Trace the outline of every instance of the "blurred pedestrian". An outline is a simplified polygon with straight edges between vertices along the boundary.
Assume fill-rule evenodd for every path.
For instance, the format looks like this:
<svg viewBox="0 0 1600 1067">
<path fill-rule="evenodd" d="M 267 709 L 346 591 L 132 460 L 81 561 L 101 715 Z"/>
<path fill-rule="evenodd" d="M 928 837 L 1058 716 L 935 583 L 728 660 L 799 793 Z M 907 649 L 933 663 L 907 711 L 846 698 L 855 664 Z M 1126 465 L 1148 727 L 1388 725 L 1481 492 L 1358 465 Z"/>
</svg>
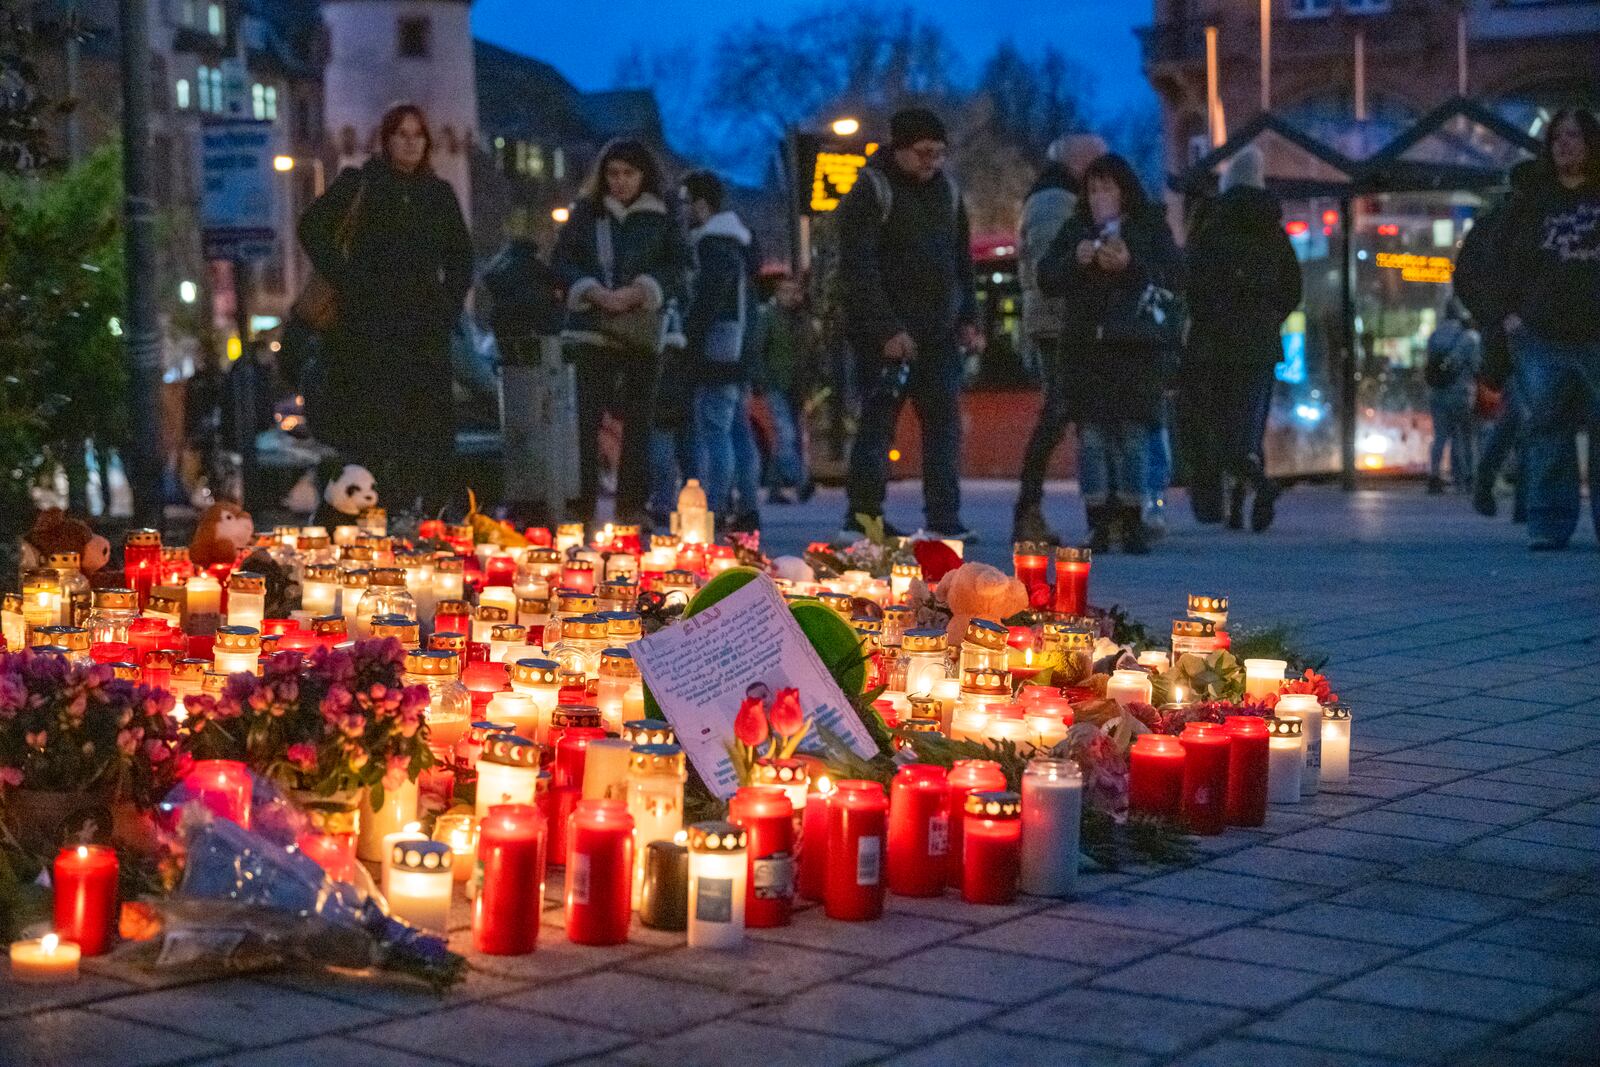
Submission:
<svg viewBox="0 0 1600 1067">
<path fill-rule="evenodd" d="M 1156 421 L 1169 367 L 1183 332 L 1182 289 L 1183 263 L 1160 204 L 1150 201 L 1126 159 L 1106 154 L 1085 170 L 1083 195 L 1038 267 L 1042 291 L 1067 298 L 1063 337 L 1064 369 L 1074 385 L 1068 415 L 1078 424 L 1081 489 L 1085 500 L 1092 549 L 1104 552 L 1119 533 L 1122 546 L 1130 553 L 1145 554 L 1150 548 L 1142 517 L 1150 427 Z"/>
<path fill-rule="evenodd" d="M 1444 317 L 1427 341 L 1424 377 L 1429 390 L 1429 402 L 1433 425 L 1427 490 L 1431 495 L 1444 493 L 1443 458 L 1448 446 L 1451 482 L 1458 491 L 1467 491 L 1472 485 L 1476 437 L 1475 406 L 1477 378 L 1482 365 L 1482 340 L 1465 307 L 1453 297 L 1447 305 Z"/>
<path fill-rule="evenodd" d="M 1047 150 L 1047 162 L 1023 204 L 1018 235 L 1018 279 L 1022 294 L 1022 324 L 1025 349 L 1038 364 L 1045 397 L 1025 452 L 1014 516 L 1013 541 L 1059 541 L 1043 515 L 1043 487 L 1051 457 L 1065 435 L 1068 423 L 1068 392 L 1072 389 L 1063 365 L 1062 334 L 1065 317 L 1065 298 L 1045 295 L 1038 283 L 1038 265 L 1058 233 L 1077 209 L 1085 169 L 1108 150 L 1103 140 L 1089 133 L 1059 137 Z"/>
<path fill-rule="evenodd" d="M 609 408 L 622 424 L 622 442 L 618 462 L 615 515 L 619 522 L 646 522 L 651 427 L 654 418 L 664 332 L 663 313 L 669 300 L 681 297 L 689 258 L 683 234 L 664 203 L 662 171 L 654 154 L 640 141 L 623 138 L 606 144 L 557 238 L 552 265 L 567 288 L 567 320 L 562 334 L 576 369 L 581 483 L 575 517 L 586 522 L 594 520 L 599 491 L 599 435 L 604 414 Z"/>
<path fill-rule="evenodd" d="M 925 108 L 907 108 L 891 117 L 889 149 L 873 156 L 839 207 L 841 294 L 846 325 L 861 361 L 862 394 L 861 416 L 850 458 L 844 533 L 860 535 L 863 519 L 882 519 L 890 451 L 901 405 L 909 397 L 917 411 L 923 435 L 923 481 L 927 529 L 944 537 L 972 539 L 960 516 L 961 433 L 959 395 L 963 372 L 962 349 L 981 351 L 985 343 L 977 321 L 968 218 L 959 189 L 945 167 L 948 137 L 943 121 Z"/>
<path fill-rule="evenodd" d="M 1193 440 L 1189 452 L 1192 508 L 1199 523 L 1221 523 L 1226 493 L 1228 526 L 1243 528 L 1246 494 L 1253 492 L 1249 527 L 1259 533 L 1272 525 L 1280 487 L 1265 474 L 1264 438 L 1277 365 L 1282 359 L 1280 325 L 1301 301 L 1301 268 L 1284 228 L 1279 201 L 1265 190 L 1263 156 L 1254 145 L 1234 155 L 1222 177 L 1219 195 L 1197 207 L 1187 247 L 1188 295 L 1193 325 L 1182 377 L 1182 395 Z"/>
<path fill-rule="evenodd" d="M 769 414 L 773 431 L 772 451 L 767 472 L 768 501 L 776 505 L 808 501 L 816 490 L 810 475 L 804 419 L 807 383 L 817 374 L 820 351 L 818 327 L 809 307 L 805 285 L 800 279 L 786 276 L 778 280 L 771 297 L 760 308 L 754 341 L 754 386 Z"/>
<path fill-rule="evenodd" d="M 360 168 L 346 168 L 301 217 L 298 234 L 309 261 L 332 295 L 326 313 L 300 307 L 296 314 L 324 330 L 322 351 L 327 418 L 316 419 L 312 429 L 317 438 L 373 472 L 386 502 L 392 509 L 433 511 L 442 505 L 452 486 L 455 433 L 450 339 L 472 281 L 473 257 L 470 236 L 453 188 L 429 166 L 432 142 L 424 112 L 405 103 L 386 112 L 379 123 L 378 152 Z"/>
</svg>

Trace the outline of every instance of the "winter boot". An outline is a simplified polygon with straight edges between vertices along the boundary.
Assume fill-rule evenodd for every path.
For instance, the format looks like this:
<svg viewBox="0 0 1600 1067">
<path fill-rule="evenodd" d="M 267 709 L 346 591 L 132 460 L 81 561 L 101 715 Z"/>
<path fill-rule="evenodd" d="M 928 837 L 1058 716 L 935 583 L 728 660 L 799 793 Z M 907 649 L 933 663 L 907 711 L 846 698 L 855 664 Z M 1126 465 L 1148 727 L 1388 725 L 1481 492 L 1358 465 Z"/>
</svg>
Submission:
<svg viewBox="0 0 1600 1067">
<path fill-rule="evenodd" d="M 1024 505 L 1019 503 L 1014 514 L 1013 542 L 1028 541 L 1059 544 L 1059 537 L 1049 526 L 1042 513 L 1040 504 Z"/>
<path fill-rule="evenodd" d="M 1114 511 L 1109 505 L 1087 505 L 1086 509 L 1089 532 L 1088 546 L 1093 554 L 1102 554 L 1110 550 Z"/>
<path fill-rule="evenodd" d="M 1241 531 L 1244 527 L 1244 507 L 1246 495 L 1246 486 L 1242 480 L 1237 480 L 1231 486 L 1229 496 L 1228 514 L 1226 524 L 1229 529 Z"/>
<path fill-rule="evenodd" d="M 1124 550 L 1131 555 L 1145 555 L 1151 552 L 1149 533 L 1142 519 L 1140 505 L 1128 505 L 1119 508 L 1121 523 L 1121 543 Z"/>
<path fill-rule="evenodd" d="M 1270 528 L 1275 518 L 1275 503 L 1282 491 L 1275 482 L 1264 480 L 1259 484 L 1252 503 L 1250 518 L 1250 527 L 1253 532 L 1260 533 Z"/>
<path fill-rule="evenodd" d="M 1194 517 L 1199 524 L 1220 524 L 1223 520 L 1223 493 L 1220 485 L 1197 485 L 1190 487 L 1190 498 Z"/>
</svg>

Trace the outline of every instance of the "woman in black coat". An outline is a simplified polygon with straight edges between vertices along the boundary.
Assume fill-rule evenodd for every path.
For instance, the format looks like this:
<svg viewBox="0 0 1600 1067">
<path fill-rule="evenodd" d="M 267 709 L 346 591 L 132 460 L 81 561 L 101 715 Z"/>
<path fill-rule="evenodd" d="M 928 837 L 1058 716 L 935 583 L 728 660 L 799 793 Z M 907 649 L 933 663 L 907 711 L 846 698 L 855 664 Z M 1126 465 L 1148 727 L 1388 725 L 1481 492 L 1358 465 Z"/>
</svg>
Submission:
<svg viewBox="0 0 1600 1067">
<path fill-rule="evenodd" d="M 1133 554 L 1148 553 L 1149 545 L 1141 514 L 1150 434 L 1158 420 L 1172 356 L 1182 332 L 1182 313 L 1176 294 L 1181 291 L 1182 261 L 1161 207 L 1149 200 L 1126 160 L 1109 154 L 1089 165 L 1076 211 L 1059 232 L 1038 267 L 1042 292 L 1066 299 L 1062 357 L 1068 407 L 1079 434 L 1079 478 L 1088 517 L 1091 548 L 1104 552 L 1119 525 L 1124 548 Z"/>
<path fill-rule="evenodd" d="M 554 270 L 567 289 L 567 319 L 562 337 L 576 370 L 580 488 L 576 517 L 587 522 L 594 518 L 599 486 L 599 433 L 604 413 L 610 409 L 623 425 L 614 514 L 619 522 L 647 522 L 650 438 L 661 378 L 661 317 L 669 302 L 681 301 L 690 257 L 683 233 L 664 203 L 661 169 L 652 152 L 638 141 L 622 139 L 606 145 L 559 235 L 552 256 Z"/>
<path fill-rule="evenodd" d="M 428 167 L 431 139 L 423 113 L 413 105 L 398 105 L 385 114 L 379 128 L 379 153 L 359 168 L 349 168 L 303 213 L 298 234 L 309 260 L 337 293 L 337 321 L 324 338 L 327 389 L 311 422 L 316 437 L 372 471 L 390 507 L 436 509 L 450 492 L 455 437 L 450 338 L 470 287 L 473 263 L 470 237 L 454 189 Z"/>
</svg>

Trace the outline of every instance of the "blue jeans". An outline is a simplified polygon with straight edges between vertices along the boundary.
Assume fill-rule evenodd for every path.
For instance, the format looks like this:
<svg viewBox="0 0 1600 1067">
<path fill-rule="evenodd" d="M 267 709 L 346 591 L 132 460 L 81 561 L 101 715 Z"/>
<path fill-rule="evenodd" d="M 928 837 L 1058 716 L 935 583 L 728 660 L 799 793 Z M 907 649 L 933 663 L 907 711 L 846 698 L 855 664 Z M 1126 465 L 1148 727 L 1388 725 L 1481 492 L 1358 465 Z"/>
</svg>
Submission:
<svg viewBox="0 0 1600 1067">
<path fill-rule="evenodd" d="M 800 410 L 794 399 L 780 390 L 770 390 L 763 393 L 763 398 L 771 415 L 774 435 L 772 452 L 766 484 L 772 489 L 801 488 L 809 481 L 800 422 Z"/>
<path fill-rule="evenodd" d="M 1585 425 L 1600 422 L 1600 342 L 1564 343 L 1539 337 L 1524 326 L 1508 336 L 1515 364 L 1516 392 L 1524 420 L 1529 534 L 1535 540 L 1566 544 L 1576 527 L 1581 508 L 1575 435 Z M 1589 471 L 1591 510 L 1600 498 L 1600 473 L 1592 464 Z"/>
<path fill-rule="evenodd" d="M 694 395 L 694 448 L 710 508 L 717 516 L 726 518 L 758 510 L 760 461 L 750 426 L 744 385 L 736 384 L 700 385 Z"/>
<path fill-rule="evenodd" d="M 1150 428 L 1144 424 L 1130 421 L 1109 422 L 1079 422 L 1079 471 L 1080 489 L 1088 507 L 1102 506 L 1115 500 L 1125 506 L 1139 507 L 1148 482 L 1147 465 L 1150 448 Z"/>
<path fill-rule="evenodd" d="M 1458 488 L 1465 489 L 1471 487 L 1474 468 L 1476 433 L 1471 399 L 1456 390 L 1435 390 L 1430 398 L 1430 408 L 1433 424 L 1433 436 L 1430 447 L 1430 478 L 1437 480 L 1442 478 L 1444 452 L 1449 447 L 1451 481 Z"/>
<path fill-rule="evenodd" d="M 849 462 L 847 523 L 857 514 L 882 517 L 889 467 L 888 456 L 902 403 L 910 398 L 921 425 L 923 453 L 922 458 L 926 524 L 930 530 L 949 532 L 960 530 L 960 487 L 961 417 L 959 397 L 963 366 L 954 338 L 932 343 L 918 338 L 918 352 L 901 384 L 899 365 L 883 359 L 879 352 L 863 352 L 861 414 Z"/>
<path fill-rule="evenodd" d="M 702 477 L 695 452 L 692 427 L 685 425 L 677 428 L 652 428 L 649 444 L 650 488 L 648 510 L 652 516 L 666 517 L 676 510 L 678 493 L 686 479 Z"/>
<path fill-rule="evenodd" d="M 1150 427 L 1147 435 L 1148 446 L 1145 496 L 1152 502 L 1164 498 L 1171 484 L 1172 466 L 1172 455 L 1170 427 L 1170 413 L 1168 401 L 1163 397 L 1162 406 L 1162 419 L 1158 424 Z"/>
</svg>

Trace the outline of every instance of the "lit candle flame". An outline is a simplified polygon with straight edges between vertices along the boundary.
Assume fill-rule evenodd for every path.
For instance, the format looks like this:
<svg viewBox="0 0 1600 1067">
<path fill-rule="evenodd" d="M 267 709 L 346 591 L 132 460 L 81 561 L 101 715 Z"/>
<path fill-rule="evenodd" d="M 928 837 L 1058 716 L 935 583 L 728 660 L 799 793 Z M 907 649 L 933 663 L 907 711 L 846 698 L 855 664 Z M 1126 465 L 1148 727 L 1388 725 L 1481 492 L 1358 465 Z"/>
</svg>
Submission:
<svg viewBox="0 0 1600 1067">
<path fill-rule="evenodd" d="M 418 833 L 421 829 L 421 823 L 417 821 L 405 823 L 402 829 L 404 833 Z"/>
<path fill-rule="evenodd" d="M 89 855 L 89 850 L 87 846 L 80 844 L 75 851 L 79 859 L 86 859 Z"/>
<path fill-rule="evenodd" d="M 1173 701 L 1176 703 L 1182 703 L 1184 694 L 1182 685 L 1174 685 L 1173 692 Z"/>
<path fill-rule="evenodd" d="M 687 842 L 688 836 L 687 831 L 683 830 L 679 830 L 674 835 L 673 840 L 675 844 L 681 845 Z"/>
<path fill-rule="evenodd" d="M 53 954 L 57 951 L 60 939 L 58 935 L 52 932 L 41 937 L 41 950 L 46 954 Z"/>
<path fill-rule="evenodd" d="M 826 795 L 832 791 L 833 785 L 828 775 L 820 775 L 817 781 L 817 791 L 819 795 Z"/>
</svg>

